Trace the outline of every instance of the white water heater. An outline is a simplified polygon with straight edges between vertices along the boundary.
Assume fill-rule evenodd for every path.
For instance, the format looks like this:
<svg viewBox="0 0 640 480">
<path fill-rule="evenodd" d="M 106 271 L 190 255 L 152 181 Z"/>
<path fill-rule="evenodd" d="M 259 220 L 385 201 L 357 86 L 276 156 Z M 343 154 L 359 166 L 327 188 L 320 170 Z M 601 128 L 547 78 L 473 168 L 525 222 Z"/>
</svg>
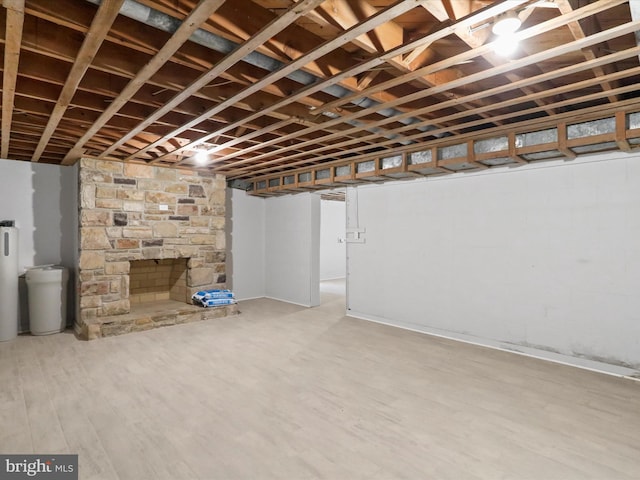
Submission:
<svg viewBox="0 0 640 480">
<path fill-rule="evenodd" d="M 19 317 L 18 310 L 19 299 L 18 288 L 18 279 L 19 275 L 18 266 L 18 229 L 12 226 L 0 226 L 0 341 L 6 341 L 11 340 L 17 337 Z M 9 222 L 1 222 L 0 225 L 5 224 Z"/>
</svg>

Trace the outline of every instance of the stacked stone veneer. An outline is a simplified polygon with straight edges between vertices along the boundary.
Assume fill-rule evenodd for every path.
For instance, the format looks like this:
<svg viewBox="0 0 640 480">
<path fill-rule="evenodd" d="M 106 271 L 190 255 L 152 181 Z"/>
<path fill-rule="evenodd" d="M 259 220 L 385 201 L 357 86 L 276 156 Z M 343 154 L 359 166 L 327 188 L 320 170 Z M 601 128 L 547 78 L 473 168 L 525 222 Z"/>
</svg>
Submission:
<svg viewBox="0 0 640 480">
<path fill-rule="evenodd" d="M 78 271 L 78 309 L 75 328 L 80 337 L 88 339 L 222 316 L 236 312 L 235 306 L 207 309 L 186 304 L 171 311 L 142 314 L 138 315 L 131 311 L 129 292 L 129 277 L 130 261 L 152 259 L 187 259 L 186 289 L 188 298 L 198 290 L 225 287 L 225 177 L 217 175 L 196 173 L 191 171 L 82 158 L 79 169 L 80 215 L 79 227 L 80 247 Z"/>
</svg>

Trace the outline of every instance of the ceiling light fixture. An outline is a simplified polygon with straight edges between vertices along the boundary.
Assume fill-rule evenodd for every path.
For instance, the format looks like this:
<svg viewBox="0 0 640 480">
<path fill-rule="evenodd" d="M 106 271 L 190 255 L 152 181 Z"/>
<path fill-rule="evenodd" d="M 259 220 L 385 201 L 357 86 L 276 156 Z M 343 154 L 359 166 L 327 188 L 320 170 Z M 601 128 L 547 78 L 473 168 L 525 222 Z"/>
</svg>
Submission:
<svg viewBox="0 0 640 480">
<path fill-rule="evenodd" d="M 194 157 L 196 164 L 203 166 L 204 164 L 208 163 L 209 157 L 209 153 L 205 150 L 199 150 L 195 155 Z"/>
<path fill-rule="evenodd" d="M 509 11 L 497 17 L 495 22 L 492 27 L 492 32 L 497 35 L 500 36 L 512 34 L 519 29 L 522 23 L 514 11 Z"/>
<path fill-rule="evenodd" d="M 496 54 L 503 56 L 509 56 L 518 48 L 518 40 L 514 34 L 520 27 L 522 23 L 515 11 L 510 11 L 498 16 L 492 27 L 492 31 L 497 37 L 494 43 L 494 50 Z"/>
</svg>

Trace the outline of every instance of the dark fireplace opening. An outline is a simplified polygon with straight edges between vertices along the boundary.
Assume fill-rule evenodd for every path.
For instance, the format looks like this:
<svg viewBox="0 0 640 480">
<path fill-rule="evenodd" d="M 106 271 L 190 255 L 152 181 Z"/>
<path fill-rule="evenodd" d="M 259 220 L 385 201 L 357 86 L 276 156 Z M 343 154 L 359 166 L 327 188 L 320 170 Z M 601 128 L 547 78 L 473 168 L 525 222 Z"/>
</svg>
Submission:
<svg viewBox="0 0 640 480">
<path fill-rule="evenodd" d="M 129 272 L 129 298 L 132 311 L 135 307 L 170 301 L 185 303 L 191 303 L 187 285 L 188 259 L 184 258 L 176 259 L 151 259 L 131 261 Z"/>
</svg>

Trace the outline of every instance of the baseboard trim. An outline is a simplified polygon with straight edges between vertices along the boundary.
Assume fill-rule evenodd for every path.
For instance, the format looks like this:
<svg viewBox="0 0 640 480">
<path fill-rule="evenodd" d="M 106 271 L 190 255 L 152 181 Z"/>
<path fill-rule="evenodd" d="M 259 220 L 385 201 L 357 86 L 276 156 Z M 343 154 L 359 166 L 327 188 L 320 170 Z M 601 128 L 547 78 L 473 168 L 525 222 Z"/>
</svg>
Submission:
<svg viewBox="0 0 640 480">
<path fill-rule="evenodd" d="M 263 295 L 259 296 L 242 298 L 237 298 L 235 299 L 239 302 L 244 301 L 254 300 L 263 298 L 267 298 Z"/>
<path fill-rule="evenodd" d="M 268 299 L 282 302 L 300 306 L 308 308 L 313 308 L 313 306 L 306 304 L 296 302 L 284 299 L 268 296 L 262 297 Z"/>
<path fill-rule="evenodd" d="M 596 372 L 633 380 L 640 381 L 640 371 L 630 368 L 558 353 L 540 349 L 504 342 L 428 327 L 414 327 L 402 324 L 394 323 L 386 319 L 354 311 L 348 309 L 346 316 L 373 322 L 433 336 L 512 353 Z"/>
</svg>

